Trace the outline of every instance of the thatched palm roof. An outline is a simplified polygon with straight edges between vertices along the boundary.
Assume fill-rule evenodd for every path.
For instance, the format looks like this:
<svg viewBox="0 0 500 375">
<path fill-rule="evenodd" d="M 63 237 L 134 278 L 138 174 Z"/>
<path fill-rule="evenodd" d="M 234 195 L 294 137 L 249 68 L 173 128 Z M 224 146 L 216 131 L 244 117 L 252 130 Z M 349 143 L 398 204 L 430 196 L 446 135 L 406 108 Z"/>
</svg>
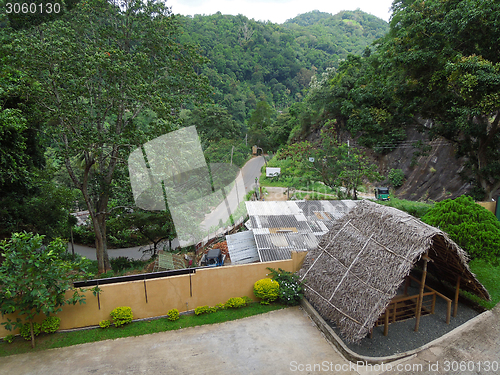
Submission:
<svg viewBox="0 0 500 375">
<path fill-rule="evenodd" d="M 439 277 L 455 285 L 459 275 L 461 279 L 461 288 L 469 291 L 482 298 L 489 299 L 489 294 L 467 267 L 467 254 L 443 232 L 399 210 L 363 200 L 349 214 L 336 221 L 330 231 L 322 239 L 318 247 L 307 254 L 299 274 L 305 281 L 305 295 L 323 317 L 334 321 L 344 337 L 351 342 L 355 342 L 366 336 L 392 299 L 397 293 L 398 289 L 417 261 L 428 251 L 433 264 L 439 272 Z"/>
</svg>

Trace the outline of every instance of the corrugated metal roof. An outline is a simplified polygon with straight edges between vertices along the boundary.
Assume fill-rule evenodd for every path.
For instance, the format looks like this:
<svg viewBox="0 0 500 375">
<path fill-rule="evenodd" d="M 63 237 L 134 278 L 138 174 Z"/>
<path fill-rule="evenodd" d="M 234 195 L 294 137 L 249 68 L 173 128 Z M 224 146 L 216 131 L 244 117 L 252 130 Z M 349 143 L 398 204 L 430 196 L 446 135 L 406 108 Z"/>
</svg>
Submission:
<svg viewBox="0 0 500 375">
<path fill-rule="evenodd" d="M 252 229 L 258 254 L 261 261 L 266 261 L 290 259 L 292 251 L 306 251 L 317 247 L 320 239 L 332 226 L 334 221 L 344 216 L 357 204 L 353 201 L 247 201 L 246 205 L 249 216 L 249 225 Z"/>
<path fill-rule="evenodd" d="M 244 264 L 251 263 L 259 261 L 259 256 L 253 232 L 251 231 L 246 231 L 226 236 L 227 243 L 229 255 L 231 260 L 231 264 Z"/>
<path fill-rule="evenodd" d="M 259 255 L 261 262 L 266 262 L 270 261 L 283 260 L 290 259 L 291 257 L 291 250 L 285 249 L 275 250 L 277 249 L 262 249 L 260 250 L 259 251 Z"/>
</svg>

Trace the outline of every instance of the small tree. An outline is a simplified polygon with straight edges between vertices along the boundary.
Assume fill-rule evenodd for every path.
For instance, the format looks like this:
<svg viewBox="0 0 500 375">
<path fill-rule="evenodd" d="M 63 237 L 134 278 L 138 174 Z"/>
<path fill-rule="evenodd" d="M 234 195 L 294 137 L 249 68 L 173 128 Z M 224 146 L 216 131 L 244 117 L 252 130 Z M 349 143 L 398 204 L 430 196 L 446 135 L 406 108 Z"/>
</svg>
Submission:
<svg viewBox="0 0 500 375">
<path fill-rule="evenodd" d="M 20 328 L 26 321 L 30 326 L 32 347 L 35 347 L 33 324 L 36 316 L 42 313 L 49 316 L 62 310 L 63 305 L 68 304 L 85 303 L 83 290 L 75 290 L 72 296 L 67 300 L 65 296 L 66 291 L 72 287 L 72 280 L 77 277 L 75 272 L 70 272 L 76 268 L 83 270 L 84 263 L 73 264 L 63 260 L 61 256 L 66 250 L 65 242 L 60 239 L 56 239 L 46 246 L 42 245 L 44 236 L 26 233 L 14 233 L 10 240 L 3 240 L 0 244 L 0 251 L 5 260 L 0 266 L 0 309 L 2 316 L 9 314 L 17 314 L 16 322 L 8 318 L 6 322 L 1 323 L 9 330 Z"/>
<path fill-rule="evenodd" d="M 333 189 L 337 187 L 344 187 L 347 196 L 357 200 L 357 188 L 362 184 L 363 180 L 376 181 L 384 179 L 376 170 L 376 165 L 370 162 L 363 152 L 354 147 L 350 147 L 346 144 L 338 144 L 335 128 L 331 127 L 321 131 L 321 143 L 316 147 L 310 150 L 307 157 L 312 157 L 308 166 L 324 184 Z"/>
</svg>

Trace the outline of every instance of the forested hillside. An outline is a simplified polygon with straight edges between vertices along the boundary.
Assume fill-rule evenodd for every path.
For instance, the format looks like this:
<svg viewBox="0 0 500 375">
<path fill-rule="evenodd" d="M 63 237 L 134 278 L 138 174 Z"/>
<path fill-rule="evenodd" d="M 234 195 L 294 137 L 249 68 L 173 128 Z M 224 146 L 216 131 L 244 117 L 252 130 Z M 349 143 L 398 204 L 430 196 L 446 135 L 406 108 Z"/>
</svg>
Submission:
<svg viewBox="0 0 500 375">
<path fill-rule="evenodd" d="M 259 101 L 264 101 L 269 105 L 273 116 L 303 98 L 312 76 L 325 72 L 328 68 L 338 67 L 341 60 L 346 58 L 349 53 L 361 54 L 374 40 L 383 36 L 388 30 L 388 23 L 361 11 L 343 11 L 336 15 L 314 11 L 289 20 L 283 25 L 259 22 L 241 15 L 235 16 L 218 14 L 207 16 L 181 17 L 182 33 L 181 41 L 200 45 L 202 54 L 210 60 L 202 71 L 213 88 L 212 97 L 216 104 L 226 109 L 240 127 L 245 127 Z"/>
<path fill-rule="evenodd" d="M 390 30 L 384 38 L 379 39 L 375 47 L 359 56 L 350 55 L 338 65 L 338 69 L 327 71 L 313 79 L 306 96 L 300 103 L 293 104 L 276 122 L 292 129 L 289 139 L 290 144 L 278 157 L 285 159 L 293 156 L 304 168 L 295 168 L 297 178 L 315 179 L 330 166 L 330 180 L 340 159 L 345 163 L 354 162 L 347 153 L 324 160 L 324 165 L 313 168 L 307 162 L 307 156 L 325 149 L 341 150 L 350 138 L 350 144 L 363 148 L 377 160 L 387 180 L 402 196 L 414 199 L 440 199 L 465 193 L 473 195 L 476 200 L 490 200 L 498 195 L 500 187 L 500 61 L 496 47 L 500 41 L 500 30 L 497 26 L 500 9 L 499 3 L 480 0 L 410 1 L 394 1 Z M 335 186 L 344 186 L 342 169 L 337 168 Z M 337 148 L 331 148 L 331 137 L 336 137 Z M 391 181 L 391 171 L 393 176 L 397 173 L 402 177 Z M 316 15 L 317 22 L 324 22 L 320 15 Z M 269 128 L 267 140 L 274 133 Z M 398 157 L 389 156 L 396 149 Z M 308 25 L 307 19 L 301 23 Z"/>
</svg>

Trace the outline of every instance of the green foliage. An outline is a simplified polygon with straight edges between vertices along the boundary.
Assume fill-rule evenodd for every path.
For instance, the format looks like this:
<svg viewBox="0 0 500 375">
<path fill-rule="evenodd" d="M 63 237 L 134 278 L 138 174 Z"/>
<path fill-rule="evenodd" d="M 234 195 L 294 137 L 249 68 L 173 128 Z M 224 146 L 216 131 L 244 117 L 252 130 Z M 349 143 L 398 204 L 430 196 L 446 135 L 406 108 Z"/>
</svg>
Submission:
<svg viewBox="0 0 500 375">
<path fill-rule="evenodd" d="M 457 145 L 457 155 L 466 157 L 466 168 L 461 175 L 482 191 L 482 200 L 490 200 L 500 185 L 500 151 L 497 146 L 500 141 L 499 123 L 500 119 L 500 57 L 491 48 L 491 41 L 500 40 L 500 31 L 496 26 L 500 9 L 500 3 L 483 0 L 456 0 L 452 1 L 394 1 L 390 33 L 379 46 L 378 54 L 385 69 L 384 75 L 398 80 L 400 84 L 394 92 L 394 101 L 405 104 L 407 108 L 423 118 L 433 120 L 432 127 L 425 129 L 433 135 L 443 136 Z M 483 30 L 489 30 L 486 35 Z"/>
<path fill-rule="evenodd" d="M 28 322 L 24 324 L 23 324 L 20 329 L 20 334 L 24 339 L 28 341 L 32 340 L 31 324 Z M 33 329 L 33 334 L 36 338 L 41 332 L 41 325 L 38 323 L 34 322 L 32 323 Z"/>
<path fill-rule="evenodd" d="M 500 255 L 500 223 L 493 214 L 481 206 L 475 203 L 471 197 L 465 196 L 461 196 L 453 200 L 449 199 L 435 204 L 422 219 L 426 223 L 433 226 L 438 227 L 449 235 L 452 240 L 453 240 L 466 251 L 472 259 L 482 259 L 488 261 L 496 261 Z"/>
<path fill-rule="evenodd" d="M 269 278 L 265 278 L 255 282 L 254 287 L 254 294 L 256 297 L 261 299 L 261 304 L 268 304 L 274 301 L 279 298 L 279 283 Z"/>
<path fill-rule="evenodd" d="M 405 177 L 404 172 L 400 169 L 391 169 L 389 172 L 388 177 L 393 187 L 397 188 L 403 185 L 403 182 Z"/>
<path fill-rule="evenodd" d="M 312 157 L 313 161 L 306 164 L 310 170 L 315 174 L 315 179 L 319 179 L 326 185 L 331 188 L 342 187 L 341 196 L 344 195 L 350 198 L 357 199 L 357 195 L 358 187 L 361 186 L 364 180 L 375 181 L 379 181 L 384 178 L 377 172 L 376 167 L 365 155 L 362 151 L 346 144 L 340 144 L 337 139 L 337 135 L 334 127 L 323 129 L 321 133 L 321 143 L 314 146 L 302 158 Z"/>
<path fill-rule="evenodd" d="M 267 268 L 270 272 L 271 278 L 279 283 L 279 298 L 280 302 L 286 305 L 294 306 L 299 304 L 303 297 L 303 289 L 302 285 L 303 283 L 299 281 L 299 276 L 294 273 L 286 271 L 280 268 L 277 270 L 271 268 Z"/>
<path fill-rule="evenodd" d="M 224 303 L 219 303 L 215 306 L 217 309 L 218 310 L 222 310 L 226 309 L 226 307 Z"/>
<path fill-rule="evenodd" d="M 194 311 L 195 315 L 209 314 L 214 313 L 217 311 L 217 307 L 211 307 L 207 305 L 202 306 L 196 307 Z"/>
<path fill-rule="evenodd" d="M 469 264 L 471 271 L 475 274 L 477 279 L 483 284 L 490 294 L 491 301 L 482 300 L 474 294 L 463 291 L 460 292 L 464 294 L 469 298 L 477 302 L 482 306 L 488 309 L 493 309 L 500 301 L 500 264 L 493 264 L 482 259 L 474 259 Z"/>
<path fill-rule="evenodd" d="M 216 324 L 243 318 L 281 309 L 285 306 L 280 304 L 262 305 L 258 303 L 253 303 L 247 307 L 240 309 L 230 309 L 218 312 L 214 314 L 208 314 L 199 316 L 191 315 L 185 315 L 180 320 L 172 322 L 165 318 L 134 322 L 119 329 L 95 329 L 61 332 L 56 335 L 52 335 L 45 337 L 34 350 L 28 343 L 23 341 L 17 342 L 13 345 L 0 345 L 0 357 L 8 356 L 14 354 L 39 352 L 48 349 L 58 348 L 87 343 L 91 343 L 103 340 L 111 340 L 124 337 L 130 337 L 161 332 L 172 331 L 184 328 L 193 327 L 209 324 Z"/>
<path fill-rule="evenodd" d="M 244 307 L 248 304 L 247 303 L 244 298 L 238 297 L 233 297 L 229 299 L 228 300 L 224 305 L 225 308 L 237 308 Z"/>
<path fill-rule="evenodd" d="M 57 141 L 57 153 L 62 160 L 73 184 L 81 192 L 91 216 L 96 238 L 96 249 L 100 273 L 110 269 L 104 238 L 109 199 L 116 188 L 116 175 L 126 175 L 124 165 L 118 161 L 127 159 L 131 145 L 140 145 L 151 139 L 174 129 L 173 123 L 182 106 L 191 105 L 204 97 L 207 91 L 206 82 L 196 71 L 206 62 L 192 46 L 179 43 L 179 25 L 163 2 L 128 1 L 124 6 L 118 6 L 103 0 L 91 0 L 77 3 L 71 13 L 56 22 L 43 23 L 36 28 L 17 33 L 9 45 L 9 62 L 34 84 L 25 95 L 32 97 L 45 123 L 44 134 Z M 140 116 L 152 113 L 157 116 Z"/>
<path fill-rule="evenodd" d="M 102 320 L 99 324 L 100 328 L 104 329 L 109 328 L 111 324 L 110 320 Z"/>
<path fill-rule="evenodd" d="M 175 321 L 179 319 L 179 310 L 174 308 L 168 311 L 168 320 L 173 321 Z"/>
<path fill-rule="evenodd" d="M 41 327 L 42 332 L 47 333 L 55 333 L 59 328 L 61 319 L 58 317 L 52 316 L 50 316 L 43 320 Z"/>
<path fill-rule="evenodd" d="M 11 334 L 7 335 L 3 338 L 3 340 L 4 342 L 9 343 L 9 344 L 13 342 L 15 338 L 15 336 Z"/>
<path fill-rule="evenodd" d="M 183 41 L 192 42 L 200 45 L 203 55 L 209 58 L 210 62 L 203 70 L 213 88 L 212 97 L 219 106 L 226 107 L 229 114 L 242 126 L 249 120 L 258 102 L 264 100 L 273 108 L 284 110 L 302 97 L 313 75 L 317 72 L 321 73 L 330 66 L 338 66 L 340 60 L 345 58 L 349 52 L 360 53 L 377 38 L 381 37 L 388 29 L 387 23 L 361 11 L 340 12 L 336 15 L 326 14 L 322 17 L 311 16 L 307 13 L 280 25 L 252 20 L 242 15 L 234 16 L 219 13 L 207 16 L 182 17 L 184 33 L 181 37 Z M 279 136 L 271 140 L 272 146 L 285 143 L 289 134 L 278 140 Z M 306 17 L 307 22 L 299 18 Z M 352 21 L 351 25 L 344 21 Z"/>
<path fill-rule="evenodd" d="M 131 323 L 133 319 L 133 315 L 131 307 L 123 306 L 122 307 L 118 307 L 113 310 L 112 310 L 110 314 L 113 320 L 113 325 L 114 323 L 115 327 L 120 327 L 127 324 Z"/>
<path fill-rule="evenodd" d="M 396 208 L 418 218 L 422 218 L 433 206 L 434 204 L 432 203 L 418 202 L 406 200 L 395 198 L 391 198 L 391 201 L 375 201 L 379 204 Z"/>
<path fill-rule="evenodd" d="M 43 247 L 43 236 L 26 233 L 14 233 L 10 240 L 4 240 L 0 242 L 0 250 L 5 259 L 0 266 L 0 310 L 2 315 L 17 313 L 18 317 L 15 323 L 9 319 L 2 323 L 6 329 L 11 330 L 18 327 L 25 322 L 32 322 L 35 316 L 43 313 L 47 316 L 59 312 L 65 304 L 85 303 L 85 296 L 80 293 L 84 290 L 75 290 L 72 296 L 67 299 L 65 295 L 67 290 L 71 289 L 73 280 L 85 275 L 88 263 L 84 262 L 69 263 L 60 257 L 66 252 L 66 243 L 58 238 Z"/>
</svg>

